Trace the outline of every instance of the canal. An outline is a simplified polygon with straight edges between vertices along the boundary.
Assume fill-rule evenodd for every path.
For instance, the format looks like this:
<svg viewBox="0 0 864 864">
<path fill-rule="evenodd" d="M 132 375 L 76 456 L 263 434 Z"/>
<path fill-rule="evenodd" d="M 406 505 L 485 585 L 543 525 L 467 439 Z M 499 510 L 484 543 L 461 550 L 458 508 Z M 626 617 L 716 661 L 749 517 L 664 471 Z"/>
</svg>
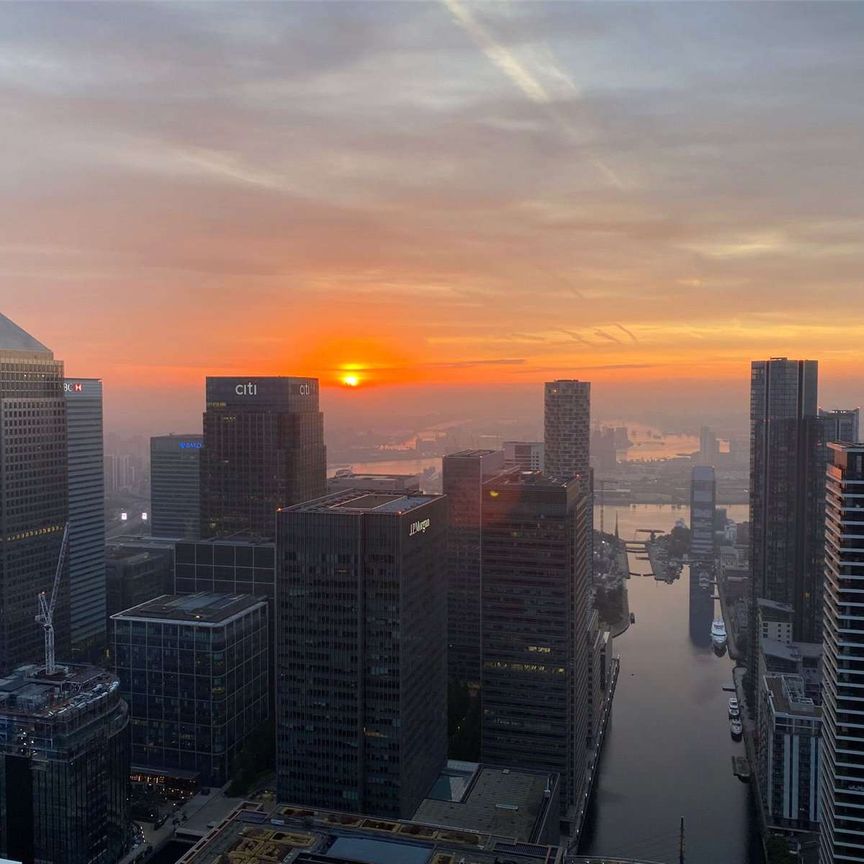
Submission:
<svg viewBox="0 0 864 864">
<path fill-rule="evenodd" d="M 731 756 L 744 754 L 744 745 L 730 739 L 727 704 L 733 663 L 728 656 L 717 657 L 711 646 L 710 625 L 716 609 L 711 592 L 691 584 L 688 567 L 672 585 L 644 576 L 634 576 L 628 581 L 629 603 L 637 621 L 615 641 L 614 650 L 621 659 L 621 670 L 600 765 L 599 776 L 580 847 L 583 854 L 635 857 L 670 864 L 678 862 L 679 822 L 685 819 L 685 861 L 697 864 L 761 864 L 762 858 L 750 788 L 732 775 Z M 689 509 L 657 505 L 639 505 L 635 507 L 606 507 L 605 522 L 608 531 L 617 517 L 621 539 L 644 539 L 638 528 L 671 529 L 679 518 L 689 523 Z M 728 516 L 737 521 L 747 520 L 747 506 L 728 506 Z M 650 564 L 630 555 L 631 571 L 649 573 Z"/>
</svg>

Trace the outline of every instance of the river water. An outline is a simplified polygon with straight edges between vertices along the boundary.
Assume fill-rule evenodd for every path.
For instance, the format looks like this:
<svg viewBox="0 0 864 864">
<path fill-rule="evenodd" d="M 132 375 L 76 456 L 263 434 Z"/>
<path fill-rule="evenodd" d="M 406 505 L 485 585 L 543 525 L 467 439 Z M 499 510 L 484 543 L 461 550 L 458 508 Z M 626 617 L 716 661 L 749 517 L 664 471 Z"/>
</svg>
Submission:
<svg viewBox="0 0 864 864">
<path fill-rule="evenodd" d="M 697 864 L 761 864 L 762 860 L 750 788 L 732 775 L 731 756 L 744 754 L 744 744 L 733 741 L 729 735 L 728 702 L 733 663 L 728 656 L 717 657 L 711 647 L 710 626 L 716 610 L 711 593 L 691 584 L 688 567 L 672 585 L 635 575 L 628 582 L 630 609 L 637 621 L 614 642 L 614 651 L 621 659 L 621 668 L 595 790 L 580 849 L 583 854 L 635 857 L 670 864 L 678 861 L 679 821 L 685 819 L 685 861 Z M 635 507 L 605 508 L 606 531 L 612 530 L 617 512 L 621 539 L 645 539 L 636 528 L 671 529 L 679 518 L 689 523 L 689 509 L 655 505 L 640 505 Z M 738 521 L 747 519 L 747 506 L 727 507 L 729 517 Z M 630 571 L 649 573 L 649 563 L 630 556 Z M 594 525 L 601 523 L 597 510 Z"/>
</svg>

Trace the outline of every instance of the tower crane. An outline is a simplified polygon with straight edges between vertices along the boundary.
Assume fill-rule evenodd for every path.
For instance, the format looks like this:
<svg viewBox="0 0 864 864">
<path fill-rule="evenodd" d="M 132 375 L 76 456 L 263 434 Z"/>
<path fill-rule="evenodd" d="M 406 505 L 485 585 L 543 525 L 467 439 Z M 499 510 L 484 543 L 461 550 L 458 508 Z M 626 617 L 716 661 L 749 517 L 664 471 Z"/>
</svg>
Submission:
<svg viewBox="0 0 864 864">
<path fill-rule="evenodd" d="M 44 633 L 45 651 L 45 668 L 46 674 L 51 675 L 56 671 L 54 639 L 54 612 L 58 596 L 58 592 L 68 545 L 69 524 L 65 523 L 59 556 L 54 578 L 50 599 L 47 598 L 47 592 L 43 591 L 39 593 L 38 598 L 39 611 L 35 617 L 35 621 L 42 625 Z"/>
</svg>

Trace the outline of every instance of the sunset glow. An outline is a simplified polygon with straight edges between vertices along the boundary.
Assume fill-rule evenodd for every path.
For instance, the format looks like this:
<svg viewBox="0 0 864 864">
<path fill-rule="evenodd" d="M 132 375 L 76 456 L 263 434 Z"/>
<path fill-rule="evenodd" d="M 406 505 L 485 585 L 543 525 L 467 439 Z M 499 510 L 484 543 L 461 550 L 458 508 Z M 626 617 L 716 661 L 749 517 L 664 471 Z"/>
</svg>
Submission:
<svg viewBox="0 0 864 864">
<path fill-rule="evenodd" d="M 705 381 L 745 384 L 754 356 L 819 357 L 826 394 L 864 373 L 860 196 L 852 193 L 864 168 L 857 83 L 864 73 L 861 6 L 765 5 L 521 3 L 477 4 L 449 0 L 422 4 L 0 4 L 5 148 L 0 173 L 7 205 L 0 216 L 0 307 L 64 357 L 69 373 L 104 377 L 107 417 L 167 410 L 170 399 L 189 406 L 207 374 L 312 374 L 333 394 L 356 388 L 355 405 L 388 388 L 526 386 L 556 375 L 582 377 L 636 394 L 676 381 L 690 388 L 695 412 L 712 405 Z M 183 39 L 163 40 L 182 21 Z M 198 415 L 198 403 L 183 415 L 187 427 Z"/>
<path fill-rule="evenodd" d="M 347 387 L 357 387 L 360 383 L 360 377 L 356 374 L 344 374 L 341 380 L 343 384 Z"/>
</svg>

